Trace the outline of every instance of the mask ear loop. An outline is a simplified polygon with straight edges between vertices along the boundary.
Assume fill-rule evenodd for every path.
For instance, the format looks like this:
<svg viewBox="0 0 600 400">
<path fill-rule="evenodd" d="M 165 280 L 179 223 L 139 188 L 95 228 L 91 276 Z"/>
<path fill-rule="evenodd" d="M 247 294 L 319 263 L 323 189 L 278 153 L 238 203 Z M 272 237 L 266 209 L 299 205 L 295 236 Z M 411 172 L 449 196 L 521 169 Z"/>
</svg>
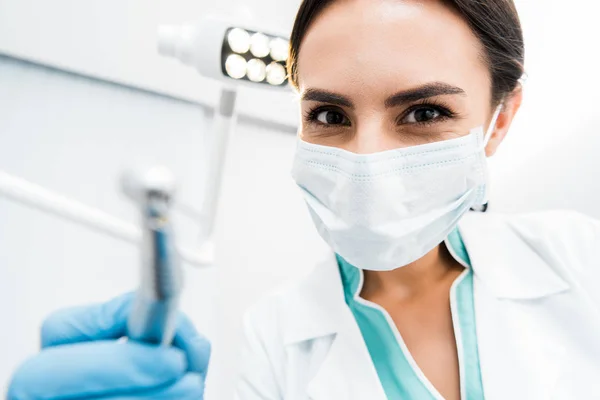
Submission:
<svg viewBox="0 0 600 400">
<path fill-rule="evenodd" d="M 503 100 L 497 107 L 494 113 L 489 126 L 485 134 L 483 144 L 480 151 L 483 151 L 487 145 L 496 126 L 497 120 L 502 110 L 503 106 Z M 482 200 L 480 205 L 484 207 L 480 210 L 483 212 L 487 211 L 488 205 L 488 186 L 487 184 L 482 187 L 483 191 L 481 195 Z M 487 177 L 487 168 L 486 171 L 486 182 L 490 181 Z M 472 207 L 471 210 L 478 211 L 477 209 Z M 485 155 L 482 156 L 485 158 Z"/>
<path fill-rule="evenodd" d="M 500 114 L 504 105 L 502 101 L 497 107 L 493 115 L 492 119 L 484 137 L 483 147 L 485 148 L 487 145 L 496 126 L 497 121 Z"/>
</svg>

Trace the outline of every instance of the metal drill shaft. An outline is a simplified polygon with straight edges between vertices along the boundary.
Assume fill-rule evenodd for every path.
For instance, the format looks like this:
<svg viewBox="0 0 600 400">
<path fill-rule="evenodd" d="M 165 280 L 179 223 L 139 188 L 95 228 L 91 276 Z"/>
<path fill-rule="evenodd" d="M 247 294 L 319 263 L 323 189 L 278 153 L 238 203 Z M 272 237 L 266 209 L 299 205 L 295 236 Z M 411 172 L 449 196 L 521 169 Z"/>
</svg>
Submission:
<svg viewBox="0 0 600 400">
<path fill-rule="evenodd" d="M 136 294 L 128 321 L 128 335 L 130 339 L 150 343 L 167 345 L 171 343 L 176 329 L 179 299 L 182 288 L 182 277 L 180 260 L 176 251 L 170 218 L 170 210 L 174 189 L 172 178 L 163 170 L 151 170 L 142 179 L 128 179 L 125 191 L 141 208 L 143 236 L 141 250 L 141 282 Z"/>
</svg>

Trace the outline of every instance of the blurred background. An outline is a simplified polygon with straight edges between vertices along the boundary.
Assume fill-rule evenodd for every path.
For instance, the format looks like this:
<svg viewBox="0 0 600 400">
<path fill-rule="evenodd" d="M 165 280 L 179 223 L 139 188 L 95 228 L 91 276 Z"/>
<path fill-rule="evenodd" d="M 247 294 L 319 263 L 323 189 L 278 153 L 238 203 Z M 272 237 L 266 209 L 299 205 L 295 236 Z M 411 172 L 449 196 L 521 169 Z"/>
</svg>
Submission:
<svg viewBox="0 0 600 400">
<path fill-rule="evenodd" d="M 222 85 L 177 62 L 161 57 L 156 50 L 156 26 L 192 22 L 210 13 L 244 20 L 266 31 L 289 33 L 300 0 L 180 0 L 160 1 L 124 0 L 0 0 L 0 169 L 134 224 L 138 222 L 138 212 L 122 194 L 117 183 L 122 169 L 137 165 L 165 164 L 175 173 L 179 184 L 178 198 L 191 206 L 202 203 L 211 138 L 208 133 Z M 183 309 L 213 342 L 215 350 L 207 385 L 207 399 L 231 399 L 242 314 L 264 294 L 307 273 L 327 250 L 317 235 L 289 174 L 298 120 L 296 99 L 291 91 L 273 91 L 249 86 L 240 88 L 236 110 L 239 116 L 228 151 L 215 237 L 215 265 L 211 267 L 184 265 L 186 277 Z M 504 145 L 491 162 L 493 183 L 490 209 L 496 212 L 518 212 L 558 208 L 573 209 L 600 218 L 600 123 L 597 119 L 600 65 L 598 16 L 600 4 L 586 0 L 516 0 L 525 32 L 527 78 L 524 105 Z M 40 322 L 51 311 L 64 306 L 105 300 L 135 288 L 138 280 L 138 249 L 134 246 L 26 206 L 0 195 L 0 355 L 0 390 L 4 390 L 12 370 L 27 357 L 38 351 Z M 177 240 L 190 248 L 197 244 L 197 222 L 176 215 Z"/>
</svg>

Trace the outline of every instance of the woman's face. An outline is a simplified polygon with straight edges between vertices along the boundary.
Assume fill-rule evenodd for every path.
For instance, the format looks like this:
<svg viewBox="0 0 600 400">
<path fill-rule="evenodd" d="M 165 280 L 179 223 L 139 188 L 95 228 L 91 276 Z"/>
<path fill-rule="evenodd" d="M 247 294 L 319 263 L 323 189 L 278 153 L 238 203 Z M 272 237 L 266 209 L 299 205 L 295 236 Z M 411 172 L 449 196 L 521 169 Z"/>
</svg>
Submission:
<svg viewBox="0 0 600 400">
<path fill-rule="evenodd" d="M 355 153 L 364 154 L 454 138 L 468 134 L 471 129 L 483 125 L 487 128 L 493 112 L 491 102 L 491 76 L 483 57 L 484 49 L 467 24 L 452 10 L 438 1 L 392 0 L 337 0 L 313 22 L 302 43 L 298 58 L 298 82 L 301 99 L 302 122 L 299 133 L 303 140 L 317 144 L 339 147 Z M 490 142 L 490 146 L 497 146 L 504 136 L 501 132 Z"/>
</svg>

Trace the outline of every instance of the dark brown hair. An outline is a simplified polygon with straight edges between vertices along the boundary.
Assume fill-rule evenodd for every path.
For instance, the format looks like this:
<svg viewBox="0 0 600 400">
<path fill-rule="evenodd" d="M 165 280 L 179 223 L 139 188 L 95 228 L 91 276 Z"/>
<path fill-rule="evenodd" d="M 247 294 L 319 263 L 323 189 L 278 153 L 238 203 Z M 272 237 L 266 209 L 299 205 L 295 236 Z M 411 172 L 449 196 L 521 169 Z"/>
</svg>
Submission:
<svg viewBox="0 0 600 400">
<path fill-rule="evenodd" d="M 522 30 L 518 14 L 512 0 L 443 0 L 444 3 L 456 11 L 468 24 L 477 38 L 481 41 L 485 52 L 484 56 L 491 73 L 492 83 L 492 104 L 497 104 L 506 96 L 513 92 L 524 72 L 524 46 Z M 287 65 L 290 82 L 297 88 L 298 84 L 298 78 L 297 61 L 301 43 L 312 23 L 325 8 L 332 4 L 334 0 L 303 0 L 296 17 L 290 41 L 290 54 Z"/>
</svg>

